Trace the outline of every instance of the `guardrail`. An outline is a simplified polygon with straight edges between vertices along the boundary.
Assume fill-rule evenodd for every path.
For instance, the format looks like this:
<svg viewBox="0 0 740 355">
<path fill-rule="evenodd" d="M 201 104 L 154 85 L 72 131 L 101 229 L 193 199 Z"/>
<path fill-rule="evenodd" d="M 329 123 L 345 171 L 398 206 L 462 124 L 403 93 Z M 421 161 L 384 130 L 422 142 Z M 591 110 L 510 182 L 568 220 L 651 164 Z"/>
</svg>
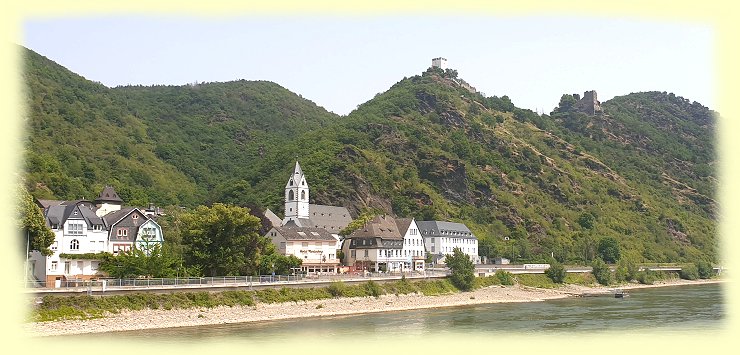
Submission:
<svg viewBox="0 0 740 355">
<path fill-rule="evenodd" d="M 168 278 L 146 278 L 124 279 L 101 278 L 93 280 L 59 280 L 49 286 L 40 281 L 28 281 L 25 285 L 26 289 L 30 291 L 46 292 L 54 290 L 89 290 L 104 291 L 108 289 L 131 289 L 154 288 L 168 289 L 183 288 L 214 287 L 227 287 L 251 285 L 259 285 L 280 283 L 323 282 L 366 279 L 398 278 L 402 276 L 413 278 L 436 276 L 445 276 L 444 272 L 435 271 L 423 272 L 411 272 L 375 273 L 319 274 L 240 276 L 210 277 Z"/>
</svg>

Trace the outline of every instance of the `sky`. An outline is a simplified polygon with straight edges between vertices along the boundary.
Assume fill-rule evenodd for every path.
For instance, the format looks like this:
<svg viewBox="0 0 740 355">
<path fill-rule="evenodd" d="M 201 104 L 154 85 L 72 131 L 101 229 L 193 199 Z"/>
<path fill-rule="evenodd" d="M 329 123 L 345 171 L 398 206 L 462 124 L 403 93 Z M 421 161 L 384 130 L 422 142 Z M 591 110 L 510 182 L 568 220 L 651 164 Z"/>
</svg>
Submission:
<svg viewBox="0 0 740 355">
<path fill-rule="evenodd" d="M 376 16 L 334 16 L 214 17 L 109 15 L 91 17 L 27 18 L 23 25 L 22 45 L 89 79 L 111 87 L 123 85 L 180 85 L 197 82 L 222 82 L 242 79 L 272 81 L 335 113 L 344 115 L 406 77 L 420 74 L 430 66 L 432 57 L 445 57 L 462 78 L 488 96 L 508 96 L 516 106 L 547 114 L 557 105 L 562 95 L 596 90 L 600 101 L 639 91 L 667 91 L 715 109 L 714 31 L 710 26 L 688 22 L 662 22 L 612 17 L 516 16 L 502 17 L 465 15 L 451 16 L 380 15 Z"/>
</svg>

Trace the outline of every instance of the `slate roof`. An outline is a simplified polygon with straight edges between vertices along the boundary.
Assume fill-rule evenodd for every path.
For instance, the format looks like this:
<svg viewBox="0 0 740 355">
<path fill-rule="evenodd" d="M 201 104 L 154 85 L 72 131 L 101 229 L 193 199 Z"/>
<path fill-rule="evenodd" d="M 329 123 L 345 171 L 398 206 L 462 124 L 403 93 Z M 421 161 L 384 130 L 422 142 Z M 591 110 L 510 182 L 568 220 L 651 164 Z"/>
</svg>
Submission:
<svg viewBox="0 0 740 355">
<path fill-rule="evenodd" d="M 282 224 L 282 220 L 273 212 L 269 209 L 268 209 L 264 211 L 264 216 L 271 222 L 272 226 L 279 226 Z"/>
<path fill-rule="evenodd" d="M 305 181 L 305 185 L 301 185 L 304 187 L 308 188 L 308 184 L 303 173 L 299 163 L 296 160 L 296 163 L 293 174 L 286 184 L 286 189 L 291 188 L 299 185 L 303 179 Z M 291 185 L 291 181 L 293 181 L 294 185 Z"/>
<path fill-rule="evenodd" d="M 394 221 L 396 221 L 396 225 L 400 234 L 403 236 L 406 234 L 413 219 L 409 218 L 399 218 Z"/>
<path fill-rule="evenodd" d="M 423 236 L 439 236 L 460 238 L 467 239 L 477 239 L 473 233 L 467 228 L 467 226 L 461 223 L 442 221 L 415 221 L 418 227 Z"/>
<path fill-rule="evenodd" d="M 395 219 L 389 216 L 376 216 L 369 222 L 354 231 L 349 237 L 380 237 L 386 239 L 398 239 L 403 240 L 402 236 L 399 232 Z"/>
<path fill-rule="evenodd" d="M 289 221 L 286 225 L 279 227 L 274 227 L 275 230 L 287 240 L 322 240 L 337 241 L 329 232 L 322 228 L 304 227 L 298 227 L 293 221 Z"/>
<path fill-rule="evenodd" d="M 106 186 L 101 192 L 99 196 L 95 201 L 96 203 L 101 202 L 110 202 L 122 204 L 123 200 L 119 197 L 112 186 Z"/>
<path fill-rule="evenodd" d="M 55 224 L 60 226 L 66 222 L 70 217 L 76 217 L 85 221 L 88 226 L 97 225 L 104 225 L 104 221 L 94 213 L 92 202 L 84 200 L 78 200 L 74 201 L 60 201 L 60 203 L 51 205 L 45 210 L 45 217 L 48 227 Z M 79 216 L 74 216 L 73 214 L 75 210 L 79 210 Z"/>
<path fill-rule="evenodd" d="M 393 217 L 387 216 L 375 216 L 372 220 L 356 230 L 347 237 L 350 249 L 401 249 L 403 246 L 403 237 L 399 231 L 396 221 Z"/>
<path fill-rule="evenodd" d="M 131 207 L 126 207 L 119 210 L 110 212 L 102 217 L 105 221 L 107 226 L 109 227 L 117 222 L 123 218 L 129 213 L 136 209 L 137 208 Z"/>
<path fill-rule="evenodd" d="M 352 220 L 352 217 L 346 207 L 331 206 L 314 204 L 309 204 L 309 223 L 305 224 L 302 220 L 301 225 L 319 228 L 323 228 L 334 233 L 338 233 L 342 229 L 346 227 Z"/>
</svg>

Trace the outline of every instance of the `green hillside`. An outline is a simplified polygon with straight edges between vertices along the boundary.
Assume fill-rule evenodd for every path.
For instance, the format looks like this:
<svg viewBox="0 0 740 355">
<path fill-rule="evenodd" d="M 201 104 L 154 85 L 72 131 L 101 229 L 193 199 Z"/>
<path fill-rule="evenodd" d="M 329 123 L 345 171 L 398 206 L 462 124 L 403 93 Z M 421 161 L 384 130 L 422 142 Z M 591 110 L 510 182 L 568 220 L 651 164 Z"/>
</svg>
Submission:
<svg viewBox="0 0 740 355">
<path fill-rule="evenodd" d="M 697 103 L 689 103 L 676 95 L 656 92 L 632 94 L 604 102 L 604 115 L 590 116 L 560 108 L 547 116 L 516 108 L 507 97 L 485 97 L 462 88 L 454 71 L 432 70 L 404 79 L 344 117 L 336 116 L 273 83 L 240 81 L 183 86 L 125 87 L 108 89 L 73 74 L 29 51 L 28 68 L 30 115 L 27 182 L 35 196 L 72 198 L 98 191 L 103 184 L 113 184 L 125 200 L 189 206 L 216 201 L 259 205 L 282 212 L 283 186 L 297 156 L 309 180 L 312 202 L 347 206 L 355 213 L 368 207 L 421 220 L 439 218 L 465 222 L 480 237 L 482 255 L 513 257 L 517 261 L 539 261 L 551 255 L 564 262 L 581 262 L 593 260 L 598 239 L 608 235 L 619 239 L 625 254 L 639 261 L 671 262 L 716 257 L 716 242 L 713 123 L 713 113 Z M 131 168 L 122 172 L 112 168 L 110 159 Z M 140 181 L 143 166 L 151 179 Z M 81 161 L 73 170 L 70 161 Z"/>
</svg>

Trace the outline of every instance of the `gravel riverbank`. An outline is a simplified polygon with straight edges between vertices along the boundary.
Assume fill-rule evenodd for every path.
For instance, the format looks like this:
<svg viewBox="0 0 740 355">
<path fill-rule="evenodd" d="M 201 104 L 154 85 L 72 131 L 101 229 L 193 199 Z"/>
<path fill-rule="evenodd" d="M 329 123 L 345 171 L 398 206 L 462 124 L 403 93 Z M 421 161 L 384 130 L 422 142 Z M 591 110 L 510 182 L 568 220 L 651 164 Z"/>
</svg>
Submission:
<svg viewBox="0 0 740 355">
<path fill-rule="evenodd" d="M 637 284 L 615 287 L 589 287 L 574 285 L 566 285 L 557 289 L 543 289 L 521 286 L 492 286 L 470 292 L 436 296 L 424 296 L 420 294 L 400 295 L 383 295 L 379 297 L 342 298 L 271 304 L 258 304 L 254 306 L 246 306 L 161 310 L 124 311 L 97 319 L 28 323 L 23 325 L 28 333 L 33 336 L 48 336 L 146 329 L 264 321 L 294 318 L 329 316 L 378 312 L 505 302 L 533 302 L 574 296 L 583 293 L 611 292 L 614 288 L 627 289 L 722 282 L 718 280 L 670 280 L 650 285 Z"/>
</svg>

